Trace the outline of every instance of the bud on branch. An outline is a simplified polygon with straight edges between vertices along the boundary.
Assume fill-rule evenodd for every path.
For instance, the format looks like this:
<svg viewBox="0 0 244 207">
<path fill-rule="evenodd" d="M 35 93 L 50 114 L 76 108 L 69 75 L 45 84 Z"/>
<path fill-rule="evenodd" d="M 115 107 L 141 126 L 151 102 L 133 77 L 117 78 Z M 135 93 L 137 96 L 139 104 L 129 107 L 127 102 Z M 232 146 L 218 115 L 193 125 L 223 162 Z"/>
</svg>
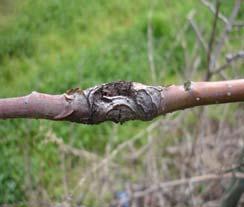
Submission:
<svg viewBox="0 0 244 207">
<path fill-rule="evenodd" d="M 129 120 L 141 120 L 146 121 L 167 113 L 196 106 L 205 105 L 244 101 L 244 79 L 234 80 L 212 82 L 187 82 L 183 85 L 157 86 L 149 86 L 134 82 L 121 81 L 104 84 L 83 90 L 79 89 L 72 89 L 61 95 L 52 95 L 35 92 L 23 97 L 0 99 L 0 119 L 17 118 L 34 118 L 39 119 L 62 120 L 86 124 L 97 124 L 108 120 L 118 123 L 122 123 Z"/>
</svg>

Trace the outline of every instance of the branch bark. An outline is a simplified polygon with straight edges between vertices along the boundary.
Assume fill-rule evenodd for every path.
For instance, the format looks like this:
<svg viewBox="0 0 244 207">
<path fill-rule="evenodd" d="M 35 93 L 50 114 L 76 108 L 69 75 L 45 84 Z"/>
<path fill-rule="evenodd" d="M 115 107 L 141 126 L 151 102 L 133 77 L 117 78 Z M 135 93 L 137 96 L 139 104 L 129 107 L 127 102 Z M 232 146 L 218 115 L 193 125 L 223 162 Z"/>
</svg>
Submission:
<svg viewBox="0 0 244 207">
<path fill-rule="evenodd" d="M 157 86 L 149 86 L 134 82 L 119 81 L 100 85 L 85 90 L 77 89 L 72 89 L 61 95 L 52 95 L 34 92 L 29 95 L 21 97 L 0 99 L 0 119 L 19 118 L 31 118 L 40 119 L 61 120 L 87 124 L 97 124 L 104 121 L 112 121 L 118 123 L 122 123 L 129 120 L 142 120 L 144 121 L 151 120 L 157 116 L 183 109 L 204 105 L 217 104 L 233 102 L 244 102 L 244 79 L 235 80 L 212 82 L 187 82 L 183 85 Z"/>
</svg>

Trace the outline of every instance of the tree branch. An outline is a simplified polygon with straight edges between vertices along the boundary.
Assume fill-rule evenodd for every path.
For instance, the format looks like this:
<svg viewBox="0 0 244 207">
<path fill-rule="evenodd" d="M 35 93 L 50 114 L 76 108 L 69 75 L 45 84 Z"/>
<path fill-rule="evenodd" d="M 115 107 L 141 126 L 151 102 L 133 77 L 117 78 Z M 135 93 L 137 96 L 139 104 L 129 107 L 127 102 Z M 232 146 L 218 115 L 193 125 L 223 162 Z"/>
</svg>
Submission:
<svg viewBox="0 0 244 207">
<path fill-rule="evenodd" d="M 129 120 L 141 120 L 146 121 L 167 113 L 182 109 L 190 108 L 195 106 L 235 102 L 240 102 L 244 101 L 244 79 L 234 80 L 214 82 L 187 82 L 183 85 L 172 85 L 164 87 L 158 86 L 149 86 L 133 82 L 120 81 L 99 85 L 85 90 L 77 89 L 72 89 L 61 95 L 52 95 L 35 92 L 23 97 L 0 99 L 0 119 L 17 118 L 34 118 L 39 119 L 62 120 L 86 124 L 97 124 L 101 122 L 109 120 L 118 123 L 122 123 Z"/>
<path fill-rule="evenodd" d="M 238 60 L 240 59 L 244 59 L 244 51 L 239 51 L 238 53 L 234 54 L 228 54 L 226 57 L 226 63 L 218 68 L 216 70 L 212 71 L 212 74 L 220 73 L 221 72 L 230 66 L 232 62 L 233 64 L 233 62 Z"/>
</svg>

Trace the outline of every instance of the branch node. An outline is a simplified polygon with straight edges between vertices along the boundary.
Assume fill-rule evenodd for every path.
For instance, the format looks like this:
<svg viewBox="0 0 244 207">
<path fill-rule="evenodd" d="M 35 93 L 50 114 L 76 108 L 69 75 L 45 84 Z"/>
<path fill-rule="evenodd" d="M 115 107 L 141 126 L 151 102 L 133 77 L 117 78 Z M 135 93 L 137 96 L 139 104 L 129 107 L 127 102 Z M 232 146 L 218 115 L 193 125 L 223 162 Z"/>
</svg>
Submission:
<svg viewBox="0 0 244 207">
<path fill-rule="evenodd" d="M 192 86 L 192 82 L 189 80 L 187 80 L 184 84 L 184 90 L 186 91 L 190 91 Z"/>
</svg>

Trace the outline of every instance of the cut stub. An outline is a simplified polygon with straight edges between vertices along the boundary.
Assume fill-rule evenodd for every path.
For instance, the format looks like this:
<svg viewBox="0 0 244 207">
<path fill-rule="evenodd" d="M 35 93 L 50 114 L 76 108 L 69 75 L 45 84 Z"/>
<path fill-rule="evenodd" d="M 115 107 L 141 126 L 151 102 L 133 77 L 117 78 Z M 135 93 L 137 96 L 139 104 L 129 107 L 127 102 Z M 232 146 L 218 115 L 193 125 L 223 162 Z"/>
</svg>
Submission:
<svg viewBox="0 0 244 207">
<path fill-rule="evenodd" d="M 84 90 L 82 94 L 77 92 L 72 93 L 72 105 L 76 106 L 74 112 L 67 117 L 69 120 L 82 123 L 91 124 L 96 124 L 108 120 L 118 123 L 122 123 L 129 120 L 143 120 L 145 121 L 150 120 L 161 114 L 162 114 L 163 98 L 163 92 L 164 88 L 160 86 L 147 86 L 139 83 L 123 81 L 114 82 L 100 85 Z M 86 115 L 85 117 L 83 112 L 81 117 L 79 111 L 84 111 Z M 84 99 L 86 100 L 84 103 Z"/>
</svg>

